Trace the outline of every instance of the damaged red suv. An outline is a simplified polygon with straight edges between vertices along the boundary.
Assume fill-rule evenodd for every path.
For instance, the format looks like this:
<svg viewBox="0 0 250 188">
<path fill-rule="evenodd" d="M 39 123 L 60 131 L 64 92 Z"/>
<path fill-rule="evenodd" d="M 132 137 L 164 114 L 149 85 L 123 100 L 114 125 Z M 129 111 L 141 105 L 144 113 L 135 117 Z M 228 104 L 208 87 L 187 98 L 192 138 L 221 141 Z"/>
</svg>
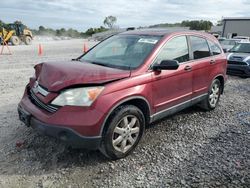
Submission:
<svg viewBox="0 0 250 188">
<path fill-rule="evenodd" d="M 217 40 L 211 35 L 199 32 L 185 31 L 170 32 L 163 30 L 135 30 L 113 36 L 103 41 L 75 60 L 68 62 L 48 62 L 35 65 L 35 76 L 31 77 L 18 108 L 19 118 L 27 125 L 46 135 L 55 137 L 67 143 L 73 147 L 93 149 L 98 149 L 109 158 L 118 159 L 126 156 L 133 151 L 142 137 L 146 125 L 195 104 L 199 104 L 203 109 L 210 110 L 216 108 L 226 80 L 226 71 L 227 63 L 226 58 Z"/>
</svg>

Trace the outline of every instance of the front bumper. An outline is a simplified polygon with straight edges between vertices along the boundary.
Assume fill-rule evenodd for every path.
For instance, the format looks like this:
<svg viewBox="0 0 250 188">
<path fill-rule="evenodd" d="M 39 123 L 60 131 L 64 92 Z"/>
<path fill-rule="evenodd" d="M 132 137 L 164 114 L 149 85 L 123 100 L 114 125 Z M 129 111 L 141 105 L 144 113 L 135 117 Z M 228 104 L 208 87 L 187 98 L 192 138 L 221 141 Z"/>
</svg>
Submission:
<svg viewBox="0 0 250 188">
<path fill-rule="evenodd" d="M 106 116 L 106 114 L 98 110 L 94 106 L 90 107 L 80 107 L 66 106 L 62 107 L 55 112 L 51 113 L 45 110 L 33 102 L 32 102 L 28 93 L 28 85 L 25 90 L 24 94 L 19 104 L 19 106 L 27 112 L 31 114 L 36 119 L 49 125 L 55 125 L 59 127 L 63 127 L 68 128 L 72 130 L 82 136 L 87 137 L 94 137 L 102 135 L 101 131 L 101 127 Z"/>
<path fill-rule="evenodd" d="M 40 121 L 34 117 L 21 106 L 19 104 L 18 109 L 19 119 L 27 125 L 35 129 L 38 133 L 56 138 L 64 142 L 68 145 L 73 147 L 74 148 L 81 148 L 92 149 L 94 150 L 99 148 L 101 141 L 101 136 L 90 136 L 92 137 L 83 136 L 79 134 L 73 130 L 69 128 L 65 127 L 48 124 L 41 121 Z"/>
<path fill-rule="evenodd" d="M 250 66 L 244 65 L 236 65 L 228 64 L 227 70 L 227 74 L 231 75 L 242 76 L 246 76 L 250 77 Z"/>
</svg>

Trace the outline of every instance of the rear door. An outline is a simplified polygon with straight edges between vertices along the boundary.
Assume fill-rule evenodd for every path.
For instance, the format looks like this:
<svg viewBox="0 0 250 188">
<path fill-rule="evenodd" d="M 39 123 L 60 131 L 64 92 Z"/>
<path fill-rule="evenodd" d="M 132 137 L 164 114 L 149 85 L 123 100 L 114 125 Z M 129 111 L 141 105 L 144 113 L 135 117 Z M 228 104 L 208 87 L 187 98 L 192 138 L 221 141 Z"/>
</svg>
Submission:
<svg viewBox="0 0 250 188">
<path fill-rule="evenodd" d="M 212 66 L 215 64 L 215 59 L 211 55 L 207 40 L 204 38 L 200 36 L 188 36 L 191 50 L 191 57 L 193 60 L 193 64 L 192 68 L 193 72 L 193 98 L 198 97 L 208 92 L 208 89 L 210 85 L 211 75 Z"/>
<path fill-rule="evenodd" d="M 192 95 L 192 62 L 189 62 L 190 57 L 189 56 L 189 50 L 186 36 L 185 35 L 181 36 L 177 36 L 167 41 L 167 43 L 163 47 L 155 59 L 154 63 L 159 63 L 163 60 L 175 60 L 179 61 L 180 65 L 177 70 L 163 70 L 159 72 L 153 72 L 153 81 L 152 85 L 153 91 L 152 90 L 153 96 L 153 102 L 156 113 L 158 113 L 170 108 L 179 104 L 190 100 Z"/>
<path fill-rule="evenodd" d="M 211 65 L 211 69 L 210 78 L 211 80 L 214 79 L 215 76 L 221 75 L 225 75 L 226 73 L 227 63 L 226 58 L 221 49 L 219 45 L 215 42 L 211 40 L 207 40 L 210 48 L 211 54 L 213 57 L 214 62 Z"/>
</svg>

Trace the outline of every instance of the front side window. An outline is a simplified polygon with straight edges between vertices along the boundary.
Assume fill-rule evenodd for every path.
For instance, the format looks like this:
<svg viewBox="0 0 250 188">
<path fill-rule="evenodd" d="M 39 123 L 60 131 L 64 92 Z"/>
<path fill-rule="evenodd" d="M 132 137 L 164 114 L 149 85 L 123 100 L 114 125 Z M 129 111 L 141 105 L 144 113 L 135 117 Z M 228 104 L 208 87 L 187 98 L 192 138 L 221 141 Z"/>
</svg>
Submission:
<svg viewBox="0 0 250 188">
<path fill-rule="evenodd" d="M 185 36 L 180 36 L 169 40 L 161 50 L 157 57 L 155 61 L 155 63 L 159 64 L 161 61 L 166 60 L 176 60 L 180 63 L 185 62 L 189 60 L 189 55 L 187 41 Z"/>
<path fill-rule="evenodd" d="M 195 59 L 198 59 L 208 57 L 210 56 L 210 52 L 209 49 L 206 39 L 199 37 L 194 36 L 190 36 L 190 42 L 193 55 L 194 60 Z"/>
<path fill-rule="evenodd" d="M 141 35 L 117 35 L 112 37 L 111 37 L 104 41 L 99 44 L 91 50 L 81 57 L 80 61 L 88 62 L 93 64 L 97 64 L 103 66 L 127 70 L 134 69 L 140 66 L 153 49 L 156 44 L 163 36 Z"/>
<path fill-rule="evenodd" d="M 218 55 L 222 53 L 222 52 L 218 44 L 214 43 L 215 42 L 208 41 L 210 48 L 211 51 L 213 55 Z"/>
</svg>

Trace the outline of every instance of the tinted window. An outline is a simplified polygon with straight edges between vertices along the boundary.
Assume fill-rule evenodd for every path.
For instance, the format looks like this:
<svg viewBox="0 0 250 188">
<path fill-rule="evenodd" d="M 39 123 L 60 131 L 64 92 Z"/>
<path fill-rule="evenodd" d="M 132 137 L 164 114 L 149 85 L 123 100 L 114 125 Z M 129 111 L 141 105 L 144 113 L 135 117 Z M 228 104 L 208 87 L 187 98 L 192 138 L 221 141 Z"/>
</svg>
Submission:
<svg viewBox="0 0 250 188">
<path fill-rule="evenodd" d="M 204 38 L 192 36 L 191 35 L 190 40 L 191 46 L 194 59 L 204 58 L 210 56 L 210 53 L 209 48 L 207 42 Z"/>
<path fill-rule="evenodd" d="M 223 45 L 235 45 L 237 41 L 238 43 L 240 40 L 239 41 L 235 40 L 234 40 L 225 40 L 220 43 Z"/>
<path fill-rule="evenodd" d="M 188 49 L 187 41 L 185 36 L 179 36 L 181 37 L 176 37 L 167 42 L 166 44 L 161 50 L 157 57 L 155 62 L 158 63 L 159 63 L 163 60 L 176 60 L 180 62 L 184 62 L 189 60 L 189 56 Z"/>
<path fill-rule="evenodd" d="M 219 45 L 213 42 L 209 41 L 208 41 L 210 48 L 211 51 L 213 55 L 217 55 L 222 53 L 222 52 L 219 46 L 217 46 Z"/>
</svg>

